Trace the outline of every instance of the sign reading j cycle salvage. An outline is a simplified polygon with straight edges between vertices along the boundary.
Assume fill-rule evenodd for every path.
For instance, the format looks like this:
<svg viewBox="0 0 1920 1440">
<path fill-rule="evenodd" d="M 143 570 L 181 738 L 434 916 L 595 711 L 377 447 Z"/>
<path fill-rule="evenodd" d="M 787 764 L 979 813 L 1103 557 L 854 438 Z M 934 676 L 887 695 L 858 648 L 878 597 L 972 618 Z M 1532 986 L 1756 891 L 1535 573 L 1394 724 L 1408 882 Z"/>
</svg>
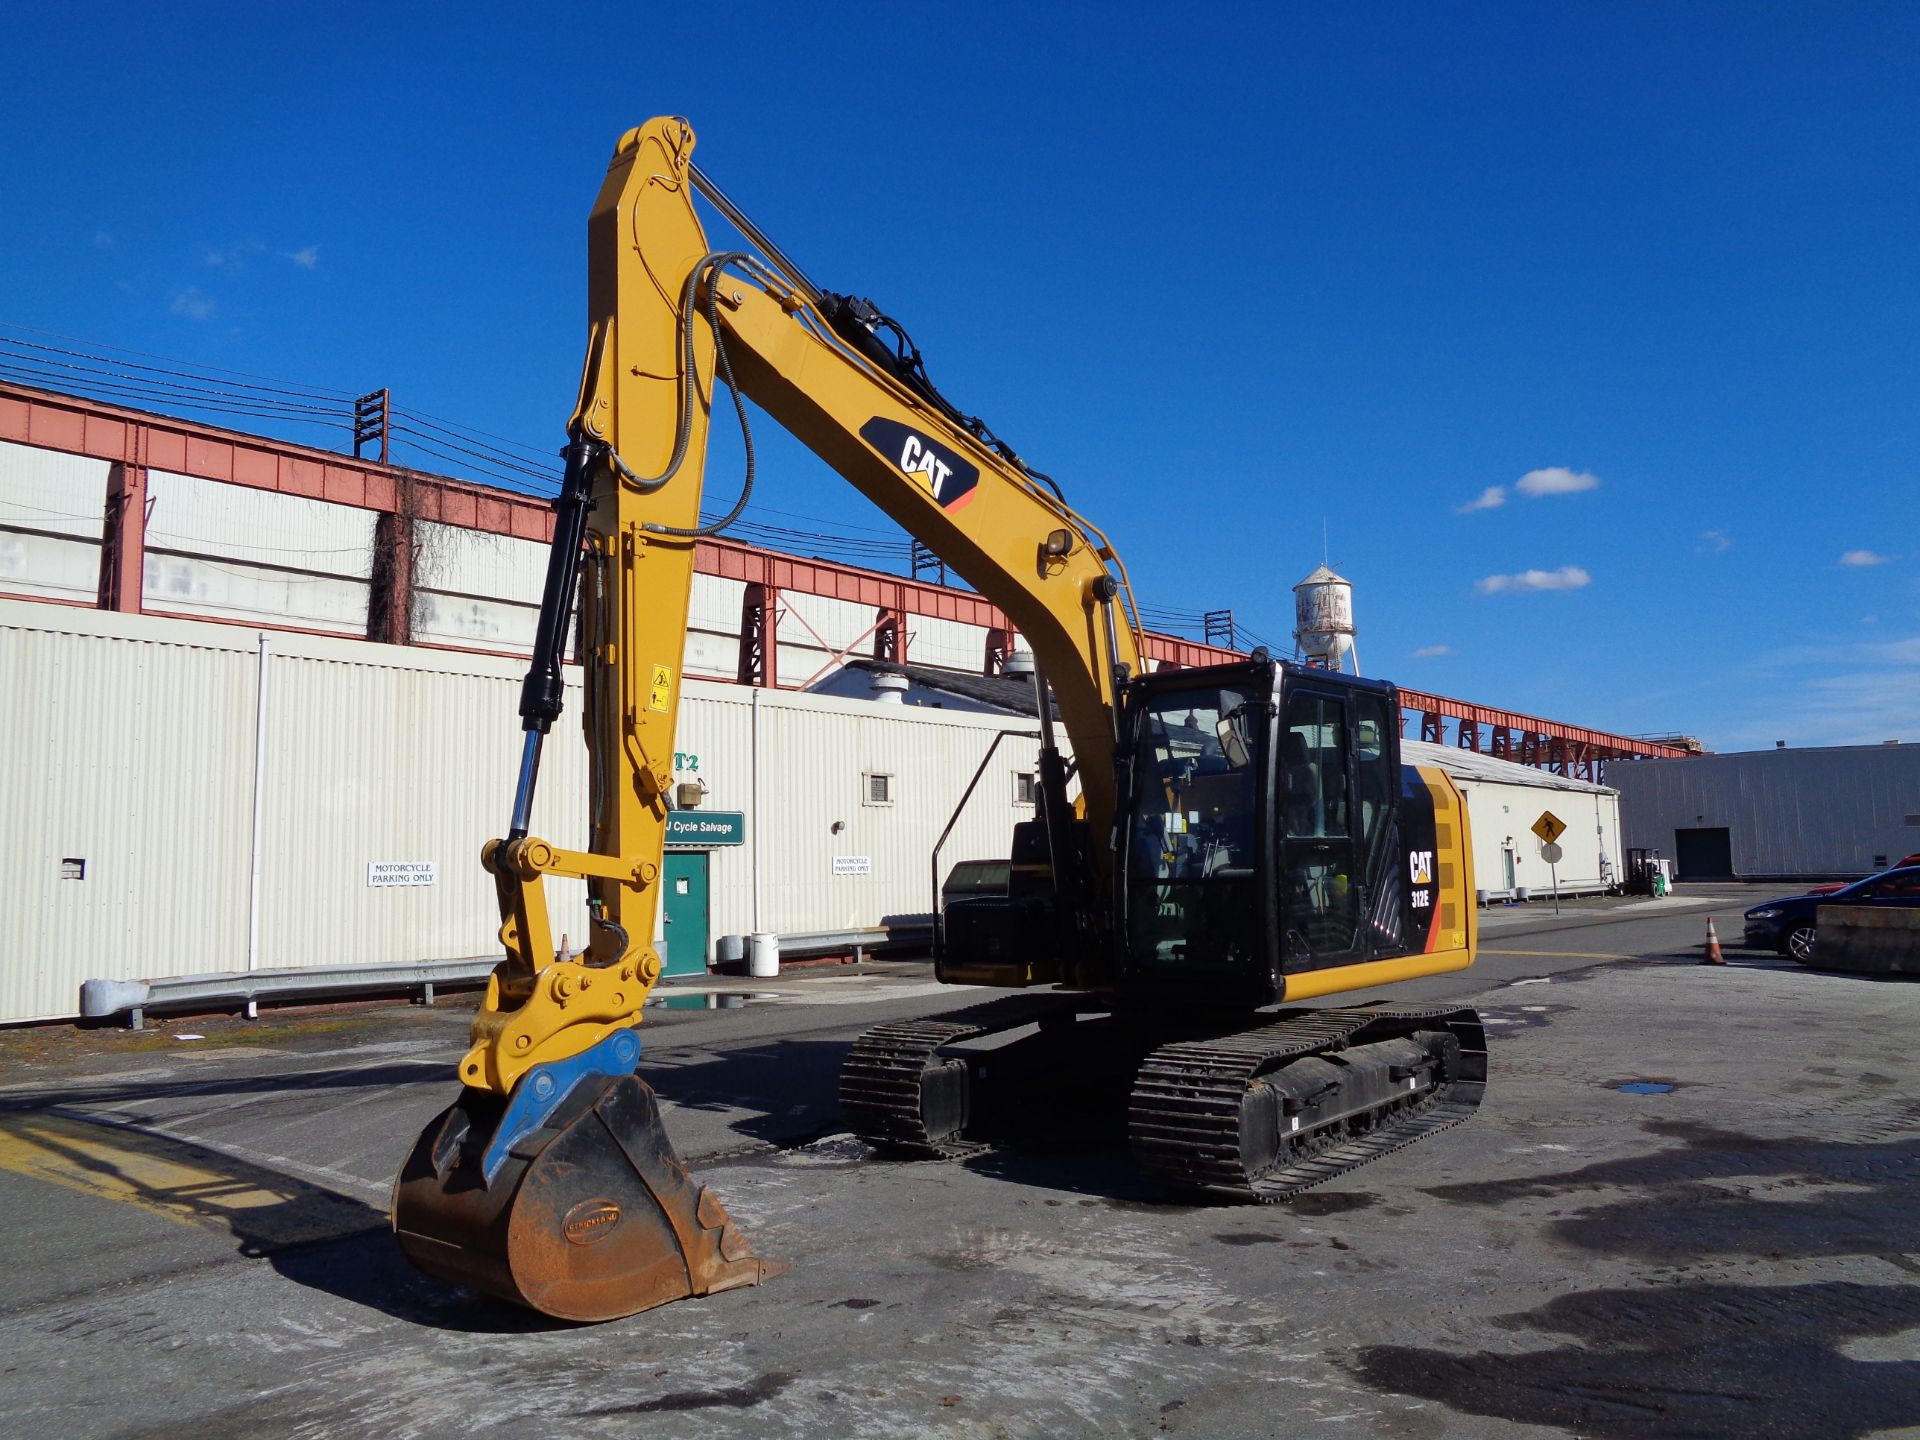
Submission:
<svg viewBox="0 0 1920 1440">
<path fill-rule="evenodd" d="M 388 861 L 384 862 L 368 862 L 367 885 L 373 888 L 434 886 L 437 882 L 437 861 Z"/>
<path fill-rule="evenodd" d="M 737 846 L 744 843 L 744 812 L 675 811 L 668 814 L 665 841 L 668 846 L 701 849 L 724 846 Z"/>
</svg>

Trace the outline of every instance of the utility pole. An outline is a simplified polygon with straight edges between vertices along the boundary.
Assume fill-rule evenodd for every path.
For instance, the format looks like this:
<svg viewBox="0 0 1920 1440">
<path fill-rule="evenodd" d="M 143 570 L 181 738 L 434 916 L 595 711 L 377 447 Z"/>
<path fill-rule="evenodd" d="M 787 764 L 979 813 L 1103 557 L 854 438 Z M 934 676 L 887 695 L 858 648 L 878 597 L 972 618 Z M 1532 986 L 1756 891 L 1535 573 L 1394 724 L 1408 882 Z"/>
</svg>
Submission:
<svg viewBox="0 0 1920 1440">
<path fill-rule="evenodd" d="M 1235 624 L 1232 609 L 1203 612 L 1206 643 L 1231 650 L 1238 650 Z"/>
<path fill-rule="evenodd" d="M 925 573 L 932 575 L 935 583 L 943 587 L 947 585 L 947 566 L 942 559 L 918 539 L 911 541 L 911 577 L 919 581 Z"/>
<path fill-rule="evenodd" d="M 384 388 L 358 398 L 354 403 L 354 458 L 364 458 L 364 449 L 378 442 L 377 460 L 384 465 L 390 463 L 390 395 L 388 389 Z"/>
</svg>

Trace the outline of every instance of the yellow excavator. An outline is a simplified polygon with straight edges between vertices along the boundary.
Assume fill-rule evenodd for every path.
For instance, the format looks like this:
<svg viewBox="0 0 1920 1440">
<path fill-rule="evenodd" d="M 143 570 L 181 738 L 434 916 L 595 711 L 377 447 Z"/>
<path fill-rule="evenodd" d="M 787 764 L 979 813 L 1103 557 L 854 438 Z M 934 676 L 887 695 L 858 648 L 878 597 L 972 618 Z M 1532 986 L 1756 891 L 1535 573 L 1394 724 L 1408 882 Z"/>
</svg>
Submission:
<svg viewBox="0 0 1920 1440">
<path fill-rule="evenodd" d="M 956 1158 L 991 1144 L 995 1109 L 1047 1107 L 1063 1077 L 1096 1080 L 1122 1099 L 1133 1155 L 1151 1176 L 1177 1190 L 1224 1199 L 1277 1200 L 1466 1117 L 1485 1083 L 1485 1036 L 1471 1009 L 1299 1008 L 1298 1001 L 1466 968 L 1477 944 L 1466 811 L 1445 773 L 1401 764 L 1398 696 L 1391 685 L 1255 655 L 1225 666 L 1144 673 L 1142 635 L 1125 570 L 1104 534 L 1069 507 L 1059 486 L 935 389 L 906 331 L 869 301 L 818 289 L 694 165 L 691 126 L 668 116 L 622 136 L 589 221 L 589 331 L 531 668 L 519 701 L 525 737 L 509 827 L 481 856 L 496 885 L 504 953 L 478 1008 L 455 1102 L 421 1134 L 396 1181 L 392 1220 L 404 1254 L 423 1271 L 566 1319 L 597 1321 L 763 1280 L 785 1266 L 756 1256 L 718 1198 L 679 1164 L 639 1068 L 642 1009 L 663 968 L 654 941 L 695 543 L 738 517 L 752 491 L 753 453 L 743 395 L 757 404 L 1010 617 L 1032 651 L 1042 735 L 1036 818 L 1015 827 L 1007 892 L 953 903 L 940 925 L 939 978 L 1023 992 L 946 1018 L 877 1026 L 853 1044 L 841 1074 L 841 1104 L 851 1128 L 885 1152 Z M 562 661 L 576 614 L 591 792 L 588 846 L 571 850 L 528 833 L 543 744 L 563 705 Z M 746 435 L 747 481 L 727 516 L 701 523 L 709 410 L 724 385 Z M 586 881 L 592 936 L 580 953 L 557 952 L 543 884 L 549 876 Z M 698 194 L 728 219 L 753 249 L 714 250 L 695 211 Z"/>
</svg>

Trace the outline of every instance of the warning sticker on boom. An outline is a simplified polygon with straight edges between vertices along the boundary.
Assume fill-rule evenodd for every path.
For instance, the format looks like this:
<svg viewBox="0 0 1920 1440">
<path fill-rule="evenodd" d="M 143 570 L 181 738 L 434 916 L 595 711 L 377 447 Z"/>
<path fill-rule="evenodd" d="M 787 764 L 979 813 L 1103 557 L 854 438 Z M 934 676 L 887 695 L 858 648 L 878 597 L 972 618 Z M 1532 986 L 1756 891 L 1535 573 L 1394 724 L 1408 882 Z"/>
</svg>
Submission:
<svg viewBox="0 0 1920 1440">
<path fill-rule="evenodd" d="M 668 713 L 672 687 L 672 672 L 668 666 L 656 664 L 652 668 L 648 702 L 650 710 L 660 713 Z"/>
</svg>

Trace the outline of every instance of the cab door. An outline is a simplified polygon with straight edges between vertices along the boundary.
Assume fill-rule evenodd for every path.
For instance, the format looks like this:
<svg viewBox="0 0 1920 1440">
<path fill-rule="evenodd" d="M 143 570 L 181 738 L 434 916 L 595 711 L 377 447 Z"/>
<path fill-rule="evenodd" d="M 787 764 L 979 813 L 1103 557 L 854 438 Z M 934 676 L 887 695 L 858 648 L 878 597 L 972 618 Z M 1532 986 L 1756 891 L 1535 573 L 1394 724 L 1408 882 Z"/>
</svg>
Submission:
<svg viewBox="0 0 1920 1440">
<path fill-rule="evenodd" d="M 1355 806 L 1350 768 L 1349 707 L 1346 697 L 1329 684 L 1297 680 L 1285 689 L 1278 733 L 1277 826 L 1280 853 L 1277 868 L 1283 973 L 1351 962 L 1361 947 L 1360 929 L 1362 878 L 1357 856 Z"/>
<path fill-rule="evenodd" d="M 1412 878 L 1420 872 L 1410 851 L 1413 841 L 1403 820 L 1403 778 L 1400 760 L 1398 704 L 1391 693 L 1357 687 L 1350 692 L 1349 713 L 1351 728 L 1350 768 L 1359 872 L 1362 942 L 1368 959 L 1409 953 L 1414 932 L 1424 933 L 1424 916 L 1410 916 Z"/>
</svg>

